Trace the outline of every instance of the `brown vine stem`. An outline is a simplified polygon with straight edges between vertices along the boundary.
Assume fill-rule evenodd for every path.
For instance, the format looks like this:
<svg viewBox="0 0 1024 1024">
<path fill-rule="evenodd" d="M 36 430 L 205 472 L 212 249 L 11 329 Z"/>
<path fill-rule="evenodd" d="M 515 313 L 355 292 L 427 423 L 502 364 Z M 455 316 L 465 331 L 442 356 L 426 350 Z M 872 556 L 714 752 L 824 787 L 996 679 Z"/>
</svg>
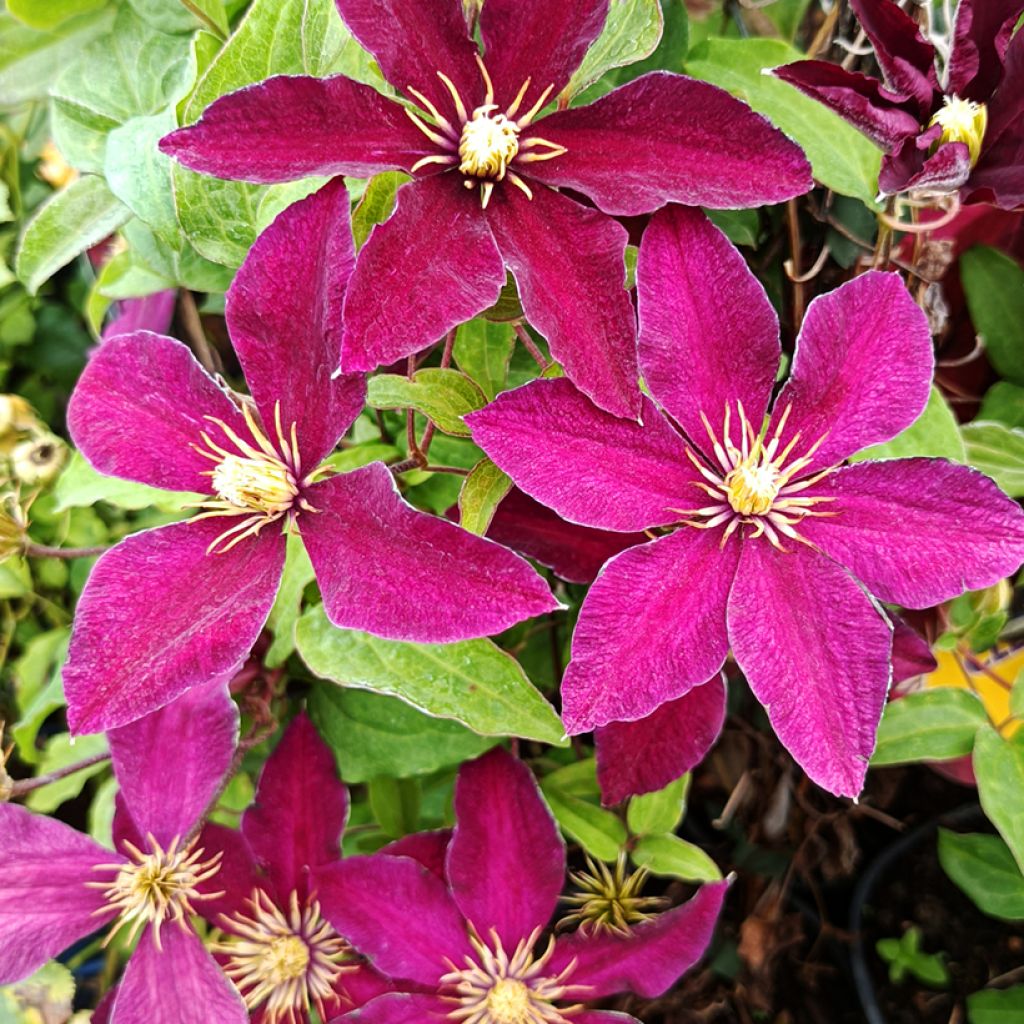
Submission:
<svg viewBox="0 0 1024 1024">
<path fill-rule="evenodd" d="M 517 336 L 519 340 L 524 346 L 532 357 L 542 369 L 546 369 L 549 365 L 523 325 L 517 322 L 514 327 Z"/>
<path fill-rule="evenodd" d="M 192 293 L 186 289 L 181 289 L 179 293 L 178 308 L 182 327 L 202 366 L 211 374 L 218 374 L 222 369 L 219 358 L 210 345 L 203 328 L 201 319 Z"/>
<path fill-rule="evenodd" d="M 35 790 L 102 762 L 109 760 L 111 755 L 107 752 L 88 757 L 82 761 L 34 778 L 15 781 L 11 786 L 9 796 L 12 799 L 23 796 Z"/>
<path fill-rule="evenodd" d="M 790 245 L 791 257 L 786 266 L 787 273 L 793 286 L 793 311 L 794 329 L 799 330 L 804 316 L 805 304 L 804 280 L 802 276 L 801 257 L 802 242 L 800 232 L 798 210 L 796 199 L 789 199 L 786 205 L 787 228 Z"/>
<path fill-rule="evenodd" d="M 104 553 L 109 549 L 104 546 L 77 548 L 65 548 L 55 547 L 39 544 L 33 541 L 26 540 L 23 548 L 25 556 L 42 558 L 47 557 L 69 560 L 80 558 L 95 557 Z"/>
</svg>

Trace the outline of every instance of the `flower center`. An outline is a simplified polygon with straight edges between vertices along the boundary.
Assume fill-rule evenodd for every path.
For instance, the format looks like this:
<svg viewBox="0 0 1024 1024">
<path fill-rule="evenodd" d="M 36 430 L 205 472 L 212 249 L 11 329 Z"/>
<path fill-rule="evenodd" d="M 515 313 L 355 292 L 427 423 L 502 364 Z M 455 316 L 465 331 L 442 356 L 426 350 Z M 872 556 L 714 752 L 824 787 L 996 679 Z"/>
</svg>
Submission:
<svg viewBox="0 0 1024 1024">
<path fill-rule="evenodd" d="M 108 937 L 107 942 L 123 927 L 129 927 L 129 943 L 146 924 L 153 926 L 156 945 L 160 949 L 160 927 L 168 920 L 176 921 L 184 927 L 188 915 L 195 913 L 194 902 L 216 898 L 223 893 L 199 893 L 198 886 L 216 874 L 220 867 L 221 853 L 203 862 L 203 850 L 196 847 L 195 840 L 181 847 L 177 836 L 165 851 L 151 834 L 146 837 L 148 852 L 127 842 L 123 843 L 131 858 L 125 863 L 97 865 L 97 870 L 117 870 L 113 882 L 88 882 L 89 887 L 102 889 L 109 906 L 119 910 L 119 921 Z"/>
<path fill-rule="evenodd" d="M 504 179 L 508 164 L 516 157 L 519 148 L 518 139 L 520 128 L 504 114 L 491 114 L 496 107 L 493 103 L 476 109 L 471 120 L 467 121 L 463 127 L 459 148 L 459 154 L 462 161 L 458 169 L 463 174 L 479 178 Z"/>
<path fill-rule="evenodd" d="M 522 981 L 515 979 L 500 979 L 493 986 L 486 999 L 486 1008 L 494 1024 L 526 1024 L 530 1021 L 532 998 L 530 990 Z"/>
<path fill-rule="evenodd" d="M 728 500 L 733 510 L 743 516 L 762 515 L 769 512 L 779 492 L 781 476 L 774 464 L 757 465 L 751 458 L 743 462 L 728 474 L 724 480 Z"/>
<path fill-rule="evenodd" d="M 314 1005 L 322 1021 L 334 1015 L 327 1006 L 338 1001 L 337 984 L 342 975 L 353 967 L 341 962 L 350 954 L 350 948 L 322 917 L 319 904 L 314 900 L 302 906 L 295 891 L 291 895 L 287 914 L 278 907 L 262 889 L 256 889 L 249 900 L 250 914 L 239 913 L 223 919 L 224 927 L 233 934 L 231 938 L 217 945 L 216 951 L 229 957 L 225 970 L 241 994 L 248 1009 L 252 1011 L 262 1007 L 269 1024 L 295 1020 L 307 1015 Z"/>
<path fill-rule="evenodd" d="M 665 900 L 659 897 L 645 897 L 640 894 L 649 874 L 645 867 L 629 874 L 626 853 L 620 852 L 614 870 L 603 862 L 596 862 L 587 854 L 588 871 L 574 872 L 569 876 L 579 892 L 562 899 L 576 908 L 561 921 L 562 927 L 578 922 L 580 933 L 605 931 L 627 937 L 632 934 L 632 926 L 652 916 L 653 912 L 665 906 Z"/>
<path fill-rule="evenodd" d="M 239 509 L 263 513 L 267 515 L 281 515 L 289 509 L 299 492 L 288 466 L 276 459 L 268 457 L 257 459 L 227 454 L 212 472 L 212 486 L 218 496 Z"/>
<path fill-rule="evenodd" d="M 968 146 L 971 167 L 975 166 L 980 156 L 981 148 L 987 125 L 987 110 L 986 105 L 954 96 L 945 96 L 941 109 L 935 113 L 929 123 L 930 127 L 938 124 L 942 127 L 941 143 L 962 143 Z"/>
</svg>

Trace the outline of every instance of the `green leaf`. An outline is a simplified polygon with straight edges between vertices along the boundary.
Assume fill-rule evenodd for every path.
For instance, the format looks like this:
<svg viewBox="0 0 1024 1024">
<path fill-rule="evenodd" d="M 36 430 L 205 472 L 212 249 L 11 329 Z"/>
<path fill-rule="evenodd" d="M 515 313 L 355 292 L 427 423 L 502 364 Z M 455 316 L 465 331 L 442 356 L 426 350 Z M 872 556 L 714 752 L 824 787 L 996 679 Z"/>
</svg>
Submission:
<svg viewBox="0 0 1024 1024">
<path fill-rule="evenodd" d="M 1024 719 L 1024 669 L 1017 676 L 1013 684 L 1010 696 L 1010 713 L 1016 718 Z"/>
<path fill-rule="evenodd" d="M 59 478 L 55 490 L 55 512 L 62 512 L 74 507 L 91 507 L 99 500 L 123 509 L 138 510 L 149 507 L 157 507 L 169 511 L 181 510 L 185 504 L 199 499 L 199 495 L 182 492 L 171 492 L 114 477 L 102 475 L 92 468 L 79 453 L 75 452 Z"/>
<path fill-rule="evenodd" d="M 361 783 L 380 776 L 400 778 L 429 773 L 474 758 L 494 746 L 497 739 L 478 735 L 457 722 L 428 716 L 398 698 L 361 690 L 319 684 L 309 697 L 309 714 L 326 742 L 334 748 L 342 778 L 349 784 Z"/>
<path fill-rule="evenodd" d="M 412 378 L 395 374 L 380 374 L 368 380 L 367 403 L 374 409 L 400 409 L 411 408 L 425 415 L 441 430 L 449 434 L 466 437 L 470 436 L 470 431 L 463 421 L 463 416 L 482 407 L 488 403 L 482 391 L 468 376 L 455 369 L 427 368 L 416 371 Z"/>
<path fill-rule="evenodd" d="M 593 801 L 599 800 L 601 793 L 597 778 L 595 757 L 591 756 L 575 760 L 547 774 L 543 785 L 553 787 L 563 793 L 580 797 L 589 798 Z"/>
<path fill-rule="evenodd" d="M 926 408 L 914 423 L 888 442 L 869 447 L 853 456 L 853 462 L 868 459 L 887 459 L 917 457 L 930 457 L 945 458 L 964 463 L 966 455 L 958 424 L 949 406 L 938 389 L 933 386 Z"/>
<path fill-rule="evenodd" d="M 75 981 L 70 969 L 55 961 L 50 961 L 29 977 L 8 986 L 0 987 L 0 1024 L 46 1024 L 69 1021 L 75 1024 L 72 1014 L 72 1004 L 75 991 Z"/>
<path fill-rule="evenodd" d="M 660 3 L 656 0 L 611 0 L 607 20 L 601 33 L 589 49 L 582 63 L 573 75 L 563 94 L 569 97 L 577 95 L 612 69 L 638 61 L 653 53 L 662 35 L 663 19 Z"/>
<path fill-rule="evenodd" d="M 986 834 L 962 834 L 940 829 L 938 840 L 938 856 L 943 869 L 982 911 L 992 916 L 1006 920 L 1024 920 L 1024 878 L 1010 850 L 1000 837 Z"/>
<path fill-rule="evenodd" d="M 686 63 L 686 73 L 717 85 L 744 100 L 804 149 L 818 181 L 837 192 L 857 198 L 869 205 L 874 205 L 881 152 L 859 132 L 826 107 L 803 95 L 787 83 L 765 74 L 761 70 L 802 59 L 799 51 L 779 40 L 756 38 L 734 40 L 711 38 L 694 47 Z"/>
<path fill-rule="evenodd" d="M 967 1012 L 969 1024 L 1020 1024 L 1024 1019 L 1024 986 L 1020 985 L 1005 989 L 986 989 L 967 996 Z"/>
<path fill-rule="evenodd" d="M 517 662 L 488 639 L 479 639 L 446 644 L 420 644 L 386 640 L 356 631 L 338 629 L 329 623 L 321 606 L 304 613 L 296 628 L 296 649 L 314 675 L 342 684 L 399 697 L 431 716 L 457 720 L 482 736 L 516 736 L 564 746 L 562 723 L 552 707 L 529 680 Z"/>
<path fill-rule="evenodd" d="M 306 586 L 314 581 L 315 574 L 304 545 L 298 534 L 291 533 L 287 536 L 286 557 L 282 578 L 267 624 L 274 637 L 263 661 L 269 668 L 280 667 L 295 650 L 294 631 L 301 612 L 302 597 Z"/>
<path fill-rule="evenodd" d="M 489 459 L 485 458 L 476 465 L 465 479 L 458 500 L 460 512 L 460 525 L 469 532 L 482 536 L 486 533 L 498 506 L 511 488 L 512 480 Z"/>
<path fill-rule="evenodd" d="M 37 775 L 45 775 L 107 751 L 107 740 L 103 734 L 86 735 L 74 738 L 65 732 L 52 737 L 48 740 L 38 767 Z M 99 762 L 79 771 L 33 790 L 28 795 L 25 802 L 29 808 L 39 813 L 50 814 L 66 801 L 79 795 L 88 779 L 104 771 L 108 766 L 106 762 Z"/>
<path fill-rule="evenodd" d="M 984 343 L 989 360 L 1002 377 L 1019 384 L 1024 384 L 1024 271 L 1013 259 L 996 249 L 984 246 L 975 246 L 960 256 L 961 278 L 968 307 L 975 330 Z"/>
<path fill-rule="evenodd" d="M 677 877 L 690 882 L 711 882 L 721 880 L 722 875 L 714 861 L 699 847 L 673 834 L 655 834 L 642 836 L 632 850 L 632 859 L 637 866 L 645 867 L 654 874 Z"/>
<path fill-rule="evenodd" d="M 918 691 L 887 703 L 879 726 L 876 749 L 870 763 L 875 767 L 929 760 L 940 761 L 971 754 L 978 728 L 989 720 L 983 704 L 974 694 L 966 690 L 944 687 Z"/>
<path fill-rule="evenodd" d="M 754 209 L 734 210 L 715 210 L 709 209 L 704 211 L 708 217 L 729 239 L 735 245 L 755 247 L 760 236 L 760 223 L 758 211 Z"/>
<path fill-rule="evenodd" d="M 613 813 L 560 789 L 550 781 L 552 777 L 548 776 L 541 783 L 542 790 L 550 808 L 562 830 L 582 846 L 585 851 L 597 859 L 607 862 L 615 861 L 627 839 L 626 829 L 619 818 Z"/>
<path fill-rule="evenodd" d="M 352 213 L 352 232 L 357 250 L 362 248 L 374 226 L 384 222 L 390 217 L 395 205 L 397 192 L 400 185 L 409 180 L 409 176 L 400 171 L 388 171 L 376 175 L 370 179 L 362 196 Z"/>
<path fill-rule="evenodd" d="M 974 421 L 960 428 L 966 450 L 967 460 L 970 465 L 993 478 L 1000 487 L 1011 497 L 1024 496 L 1024 429 L 1006 427 L 1002 423 Z"/>
<path fill-rule="evenodd" d="M 659 791 L 632 797 L 627 805 L 627 824 L 631 833 L 638 835 L 672 832 L 683 818 L 690 776 L 686 774 Z"/>
<path fill-rule="evenodd" d="M 515 332 L 512 324 L 476 319 L 463 324 L 458 329 L 453 354 L 456 363 L 461 370 L 474 380 L 489 401 L 506 388 L 510 363 L 515 343 Z"/>
<path fill-rule="evenodd" d="M 67 652 L 68 629 L 62 629 L 63 638 L 53 653 L 52 662 L 48 665 L 47 680 L 40 688 L 33 688 L 30 696 L 19 691 L 19 719 L 11 731 L 11 735 L 17 746 L 19 758 L 27 764 L 38 764 L 43 754 L 37 747 L 38 732 L 49 715 L 65 705 L 61 671 Z"/>
<path fill-rule="evenodd" d="M 419 788 L 414 780 L 402 780 L 385 777 L 370 780 L 368 787 L 368 797 L 372 813 L 384 833 L 393 839 L 397 839 L 416 830 L 419 814 L 420 795 Z"/>
<path fill-rule="evenodd" d="M 15 270 L 30 294 L 34 294 L 43 283 L 82 252 L 110 235 L 128 219 L 129 211 L 111 192 L 102 178 L 90 175 L 76 180 L 45 203 L 28 224 L 17 256 Z"/>
<path fill-rule="evenodd" d="M 73 17 L 91 12 L 103 7 L 107 0 L 7 0 L 7 9 L 17 19 L 32 28 L 43 30 L 52 29 Z"/>
<path fill-rule="evenodd" d="M 987 816 L 999 831 L 1015 858 L 1020 869 L 1024 872 L 1024 815 L 1021 811 L 1024 792 L 1024 735 L 1006 740 L 989 724 L 979 730 L 974 748 L 973 765 L 977 779 L 979 800 Z"/>
<path fill-rule="evenodd" d="M 1008 427 L 1024 427 L 1024 387 L 1005 381 L 998 381 L 986 392 L 976 419 L 980 421 L 997 421 Z"/>
<path fill-rule="evenodd" d="M 689 47 L 689 17 L 685 0 L 660 0 L 664 25 L 660 40 L 654 51 L 643 59 L 614 71 L 606 77 L 606 81 L 611 80 L 616 86 L 652 71 L 666 70 L 679 72 L 683 71 Z"/>
</svg>

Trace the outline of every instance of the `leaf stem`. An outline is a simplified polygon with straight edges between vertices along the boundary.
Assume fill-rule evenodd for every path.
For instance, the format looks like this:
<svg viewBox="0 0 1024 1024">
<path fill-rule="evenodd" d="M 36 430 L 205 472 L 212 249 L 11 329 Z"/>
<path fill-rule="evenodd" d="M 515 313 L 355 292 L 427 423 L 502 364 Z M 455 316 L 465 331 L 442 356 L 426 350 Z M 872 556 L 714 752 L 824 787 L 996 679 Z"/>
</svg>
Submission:
<svg viewBox="0 0 1024 1024">
<path fill-rule="evenodd" d="M 15 781 L 11 786 L 9 795 L 11 799 L 23 796 L 37 789 L 88 768 L 96 764 L 109 760 L 111 755 L 108 751 L 92 756 L 74 764 L 66 766 L 49 773 L 34 778 Z"/>
</svg>

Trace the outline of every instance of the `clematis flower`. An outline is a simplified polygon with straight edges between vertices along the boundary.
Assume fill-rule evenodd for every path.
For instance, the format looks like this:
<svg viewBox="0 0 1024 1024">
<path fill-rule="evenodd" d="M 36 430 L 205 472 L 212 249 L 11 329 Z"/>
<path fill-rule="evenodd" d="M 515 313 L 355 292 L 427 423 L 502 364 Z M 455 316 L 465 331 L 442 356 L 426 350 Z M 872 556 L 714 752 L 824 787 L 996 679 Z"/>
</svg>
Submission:
<svg viewBox="0 0 1024 1024">
<path fill-rule="evenodd" d="M 184 344 L 146 331 L 107 340 L 93 355 L 69 403 L 68 428 L 86 459 L 101 472 L 174 490 L 204 492 L 195 516 L 184 522 L 132 535 L 99 558 L 79 602 L 64 678 L 70 726 L 76 732 L 112 728 L 158 708 L 195 684 L 232 670 L 252 647 L 271 609 L 284 564 L 287 530 L 299 530 L 315 569 L 328 615 L 335 624 L 397 639 L 442 642 L 489 634 L 557 606 L 546 584 L 525 561 L 502 547 L 407 505 L 382 462 L 325 479 L 322 462 L 362 409 L 366 384 L 356 376 L 332 378 L 344 289 L 353 259 L 345 185 L 340 179 L 282 213 L 253 248 L 227 295 L 227 325 L 254 398 L 234 398 L 199 366 Z"/>
<path fill-rule="evenodd" d="M 802 61 L 776 68 L 773 73 L 834 110 L 885 151 L 878 186 L 887 195 L 916 189 L 928 193 L 958 193 L 967 201 L 988 202 L 1008 210 L 1024 205 L 1024 34 L 1012 32 L 1024 8 L 1023 0 L 959 0 L 943 82 L 939 77 L 936 47 L 923 37 L 915 20 L 892 0 L 850 0 L 873 47 L 883 75 L 883 81 L 822 61 Z"/>
<path fill-rule="evenodd" d="M 341 839 L 349 809 L 347 790 L 338 778 L 334 757 L 303 711 L 292 721 L 262 770 L 254 802 L 243 814 L 240 832 L 216 824 L 206 826 L 200 840 L 205 849 L 222 856 L 222 869 L 216 882 L 223 894 L 200 904 L 200 913 L 226 934 L 215 950 L 218 959 L 240 992 L 255 1024 L 297 1024 L 308 1021 L 313 1006 L 322 1022 L 392 988 L 386 980 L 365 965 L 324 916 L 320 899 L 311 882 L 311 870 L 339 861 Z"/>
<path fill-rule="evenodd" d="M 928 400 L 934 358 L 926 319 L 895 275 L 870 272 L 813 301 L 803 323 L 789 380 L 768 410 L 780 356 L 778 319 L 763 289 L 738 253 L 700 212 L 675 207 L 656 213 L 642 241 L 638 266 L 641 367 L 660 408 L 647 400 L 641 425 L 599 411 L 565 380 L 540 380 L 508 393 L 468 418 L 475 442 L 526 492 L 573 522 L 612 531 L 657 530 L 657 537 L 608 561 L 583 603 L 562 688 L 564 722 L 570 733 L 643 718 L 702 684 L 721 668 L 729 647 L 783 742 L 812 779 L 837 794 L 856 795 L 861 789 L 889 682 L 892 626 L 876 601 L 925 608 L 970 588 L 985 587 L 1013 572 L 1024 557 L 1024 514 L 985 475 L 941 459 L 909 459 L 841 464 L 861 448 L 887 440 L 916 420 Z"/>
<path fill-rule="evenodd" d="M 443 878 L 409 856 L 381 855 L 348 858 L 313 875 L 330 919 L 381 972 L 420 988 L 415 994 L 386 993 L 340 1019 L 361 1024 L 426 1024 L 454 1020 L 479 1024 L 637 1024 L 630 1016 L 583 1009 L 584 1003 L 626 990 L 652 998 L 664 992 L 702 955 L 710 940 L 727 884 L 705 885 L 691 901 L 634 926 L 627 934 L 590 928 L 544 942 L 541 937 L 554 911 L 565 879 L 565 848 L 528 768 L 499 747 L 460 769 L 455 792 L 456 827 L 447 850 Z"/>
<path fill-rule="evenodd" d="M 114 821 L 115 853 L 62 823 L 9 803 L 0 806 L 0 985 L 22 979 L 69 946 L 110 924 L 109 940 L 123 934 L 129 944 L 138 939 L 111 1003 L 107 1002 L 112 1024 L 153 1024 L 154 1020 L 183 1024 L 244 1024 L 249 1020 L 242 1001 L 194 931 L 190 919 L 203 904 L 219 873 L 221 859 L 192 838 L 232 763 L 238 734 L 238 714 L 223 681 L 196 689 L 159 712 L 109 734 L 114 771 L 121 787 Z"/>
<path fill-rule="evenodd" d="M 401 188 L 393 217 L 375 229 L 361 252 L 345 304 L 345 330 L 340 352 L 342 369 L 349 373 L 385 365 L 435 343 L 445 332 L 496 303 L 509 271 L 515 276 L 526 317 L 547 337 L 553 357 L 595 402 L 612 413 L 635 417 L 639 410 L 634 315 L 624 283 L 625 230 L 609 216 L 647 213 L 670 201 L 717 207 L 746 207 L 784 200 L 811 188 L 810 168 L 797 147 L 751 110 L 719 88 L 661 71 L 640 77 L 585 107 L 544 114 L 547 104 L 564 89 L 605 23 L 610 0 L 582 0 L 554 5 L 544 0 L 486 0 L 478 20 L 485 54 L 470 37 L 461 0 L 336 0 L 341 17 L 406 102 L 393 100 L 349 78 L 275 77 L 216 100 L 197 123 L 166 136 L 160 148 L 189 168 L 225 178 L 276 183 L 315 174 L 364 176 L 388 170 L 405 170 L 415 179 Z M 597 210 L 558 190 L 565 188 L 590 198 Z"/>
</svg>

